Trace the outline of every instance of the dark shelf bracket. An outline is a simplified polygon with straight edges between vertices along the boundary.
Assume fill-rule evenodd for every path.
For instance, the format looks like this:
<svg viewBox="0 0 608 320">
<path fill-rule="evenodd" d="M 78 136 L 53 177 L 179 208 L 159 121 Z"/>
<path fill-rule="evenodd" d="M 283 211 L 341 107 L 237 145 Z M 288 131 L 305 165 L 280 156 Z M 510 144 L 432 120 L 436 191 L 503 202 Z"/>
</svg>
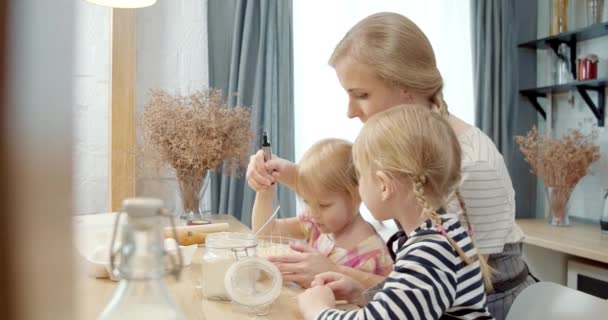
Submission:
<svg viewBox="0 0 608 320">
<path fill-rule="evenodd" d="M 593 86 L 581 85 L 577 86 L 577 90 L 582 97 L 585 102 L 596 118 L 598 122 L 598 127 L 604 127 L 605 123 L 606 110 L 605 97 L 605 89 L 603 86 L 597 87 Z M 593 91 L 597 92 L 598 104 L 597 106 L 590 97 L 587 91 Z"/>
<path fill-rule="evenodd" d="M 540 93 L 524 92 L 526 93 L 522 93 L 530 102 L 537 111 L 546 121 L 547 115 L 546 117 L 546 112 L 543 108 L 538 102 L 538 98 L 541 97 L 545 98 L 547 96 L 544 94 Z"/>
<path fill-rule="evenodd" d="M 571 39 L 566 41 L 566 40 L 555 39 L 551 40 L 547 40 L 548 45 L 549 45 L 558 57 L 559 59 L 566 60 L 566 57 L 558 53 L 560 44 L 565 43 L 569 48 L 569 58 L 570 70 L 574 79 L 577 79 L 576 55 L 577 43 L 576 38 Z"/>
</svg>

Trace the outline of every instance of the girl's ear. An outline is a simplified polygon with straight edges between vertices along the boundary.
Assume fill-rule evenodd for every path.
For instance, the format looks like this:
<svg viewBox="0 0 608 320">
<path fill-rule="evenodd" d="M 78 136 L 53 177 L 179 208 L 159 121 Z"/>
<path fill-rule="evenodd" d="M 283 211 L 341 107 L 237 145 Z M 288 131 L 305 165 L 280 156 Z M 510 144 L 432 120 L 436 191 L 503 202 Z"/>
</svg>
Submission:
<svg viewBox="0 0 608 320">
<path fill-rule="evenodd" d="M 379 185 L 378 183 L 381 199 L 382 201 L 386 201 L 390 199 L 396 192 L 395 184 L 394 183 L 393 179 L 384 172 L 382 171 L 377 171 L 376 174 L 377 179 L 378 177 Z"/>
</svg>

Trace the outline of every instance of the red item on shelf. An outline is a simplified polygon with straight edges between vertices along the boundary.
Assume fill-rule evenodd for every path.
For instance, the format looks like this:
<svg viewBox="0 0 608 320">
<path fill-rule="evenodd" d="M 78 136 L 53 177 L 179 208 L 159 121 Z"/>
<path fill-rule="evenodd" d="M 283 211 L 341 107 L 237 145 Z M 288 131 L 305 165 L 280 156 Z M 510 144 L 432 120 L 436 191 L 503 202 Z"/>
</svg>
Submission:
<svg viewBox="0 0 608 320">
<path fill-rule="evenodd" d="M 598 60 L 599 60 L 597 56 L 598 55 L 591 54 L 587 56 L 586 63 L 587 75 L 587 79 L 595 79 L 597 78 Z"/>
<path fill-rule="evenodd" d="M 580 81 L 595 79 L 597 78 L 598 57 L 594 53 L 586 56 L 580 56 L 577 60 L 577 79 Z"/>
<path fill-rule="evenodd" d="M 587 71 L 585 63 L 586 57 L 582 56 L 579 56 L 577 59 L 577 79 L 580 81 L 585 80 L 587 76 Z"/>
</svg>

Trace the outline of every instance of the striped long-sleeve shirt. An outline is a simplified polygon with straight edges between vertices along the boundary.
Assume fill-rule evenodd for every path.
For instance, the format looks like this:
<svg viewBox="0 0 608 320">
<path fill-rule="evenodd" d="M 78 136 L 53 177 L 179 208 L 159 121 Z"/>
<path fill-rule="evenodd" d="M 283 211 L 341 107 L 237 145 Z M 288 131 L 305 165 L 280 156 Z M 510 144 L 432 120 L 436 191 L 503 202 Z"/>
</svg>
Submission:
<svg viewBox="0 0 608 320">
<path fill-rule="evenodd" d="M 486 296 L 481 272 L 478 260 L 468 265 L 462 260 L 445 236 L 441 235 L 429 220 L 410 234 L 408 240 L 398 250 L 394 268 L 382 288 L 366 306 L 360 309 L 348 311 L 326 309 L 319 314 L 318 319 L 493 319 L 486 307 Z M 442 221 L 448 236 L 455 240 L 469 258 L 477 255 L 470 238 L 455 215 L 445 214 Z"/>
</svg>

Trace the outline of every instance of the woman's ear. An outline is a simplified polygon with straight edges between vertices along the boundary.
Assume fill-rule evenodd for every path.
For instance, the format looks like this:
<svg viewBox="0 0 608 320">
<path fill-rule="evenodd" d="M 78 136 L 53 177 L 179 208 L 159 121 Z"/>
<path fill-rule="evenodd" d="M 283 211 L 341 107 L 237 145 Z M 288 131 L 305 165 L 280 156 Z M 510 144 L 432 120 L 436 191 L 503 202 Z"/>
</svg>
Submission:
<svg viewBox="0 0 608 320">
<path fill-rule="evenodd" d="M 404 88 L 401 88 L 399 91 L 400 98 L 404 103 L 411 104 L 415 103 L 415 98 L 411 90 L 408 90 Z"/>
<path fill-rule="evenodd" d="M 380 190 L 379 190 L 381 198 L 382 201 L 386 201 L 389 200 L 396 191 L 395 189 L 395 185 L 393 179 L 384 172 L 382 171 L 378 171 L 376 172 L 376 176 L 378 179 L 379 183 L 378 185 Z"/>
<path fill-rule="evenodd" d="M 360 205 L 362 201 L 361 197 L 358 191 L 351 195 L 353 196 L 350 198 L 352 199 L 352 203 L 356 206 L 360 206 Z"/>
</svg>

